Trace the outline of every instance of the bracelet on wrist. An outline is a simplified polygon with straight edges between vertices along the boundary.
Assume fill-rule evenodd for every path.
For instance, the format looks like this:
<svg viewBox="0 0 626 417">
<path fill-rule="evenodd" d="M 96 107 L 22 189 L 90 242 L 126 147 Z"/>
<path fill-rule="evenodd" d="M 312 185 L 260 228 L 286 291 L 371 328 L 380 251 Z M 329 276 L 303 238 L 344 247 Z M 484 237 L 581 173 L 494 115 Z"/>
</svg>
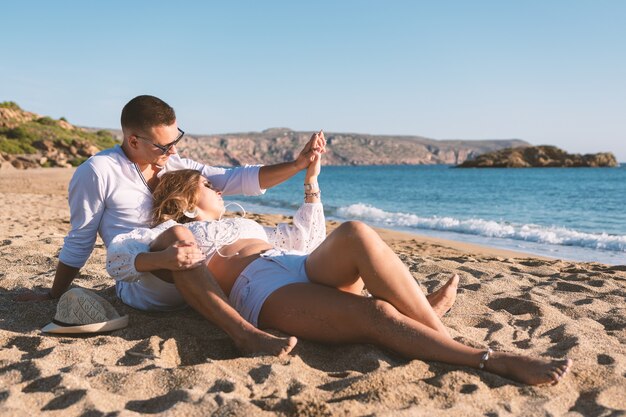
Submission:
<svg viewBox="0 0 626 417">
<path fill-rule="evenodd" d="M 312 192 L 319 188 L 318 183 L 316 182 L 313 182 L 309 183 L 304 183 L 304 188 L 305 192 Z"/>
<path fill-rule="evenodd" d="M 305 192 L 304 197 L 305 201 L 309 198 L 319 198 L 321 194 L 321 191 L 317 190 L 319 191 L 308 193 Z"/>
</svg>

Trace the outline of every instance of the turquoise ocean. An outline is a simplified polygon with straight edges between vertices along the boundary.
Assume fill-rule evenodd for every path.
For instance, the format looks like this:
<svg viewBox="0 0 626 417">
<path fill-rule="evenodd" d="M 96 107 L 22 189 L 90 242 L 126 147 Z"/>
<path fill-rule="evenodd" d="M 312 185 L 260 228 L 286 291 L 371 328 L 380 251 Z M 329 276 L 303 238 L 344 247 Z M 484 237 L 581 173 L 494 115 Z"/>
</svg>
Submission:
<svg viewBox="0 0 626 417">
<path fill-rule="evenodd" d="M 626 264 L 626 163 L 617 168 L 460 169 L 448 166 L 323 166 L 319 179 L 327 219 L 339 220 L 361 220 L 371 225 L 424 235 L 576 261 L 594 261 L 609 264 Z M 302 202 L 303 173 L 268 191 L 259 197 L 227 197 L 225 200 L 239 202 L 248 212 L 293 214 Z"/>
</svg>

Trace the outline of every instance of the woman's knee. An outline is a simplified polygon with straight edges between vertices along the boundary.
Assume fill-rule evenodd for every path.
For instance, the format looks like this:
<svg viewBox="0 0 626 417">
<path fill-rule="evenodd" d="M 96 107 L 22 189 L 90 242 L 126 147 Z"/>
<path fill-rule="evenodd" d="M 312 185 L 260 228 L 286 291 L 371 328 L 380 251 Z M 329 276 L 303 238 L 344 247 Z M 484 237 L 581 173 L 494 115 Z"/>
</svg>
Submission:
<svg viewBox="0 0 626 417">
<path fill-rule="evenodd" d="M 163 232 L 164 234 L 168 234 L 179 240 L 189 239 L 194 240 L 193 233 L 187 228 L 181 225 L 176 225 L 172 227 Z"/>
<path fill-rule="evenodd" d="M 350 238 L 354 238 L 361 239 L 365 237 L 369 237 L 373 235 L 377 235 L 375 231 L 371 227 L 364 223 L 360 221 L 351 220 L 343 223 L 337 229 L 339 233 L 346 237 Z"/>
<path fill-rule="evenodd" d="M 177 225 L 168 229 L 163 232 L 154 240 L 150 246 L 151 250 L 162 250 L 166 248 L 174 243 L 178 241 L 183 241 L 196 242 L 192 232 L 187 228 L 181 225 Z"/>
</svg>

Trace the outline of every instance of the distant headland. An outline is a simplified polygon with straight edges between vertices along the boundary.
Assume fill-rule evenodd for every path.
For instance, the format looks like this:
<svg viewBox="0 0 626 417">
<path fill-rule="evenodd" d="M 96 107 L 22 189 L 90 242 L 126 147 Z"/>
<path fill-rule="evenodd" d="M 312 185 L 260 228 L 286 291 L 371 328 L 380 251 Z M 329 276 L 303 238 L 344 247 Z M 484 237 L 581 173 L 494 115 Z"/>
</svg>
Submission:
<svg viewBox="0 0 626 417">
<path fill-rule="evenodd" d="M 619 165 L 614 155 L 609 152 L 583 155 L 579 154 L 570 154 L 554 146 L 545 146 L 532 146 L 503 149 L 480 155 L 474 159 L 465 161 L 457 166 L 460 168 L 518 168 L 541 167 L 616 167 Z"/>
</svg>

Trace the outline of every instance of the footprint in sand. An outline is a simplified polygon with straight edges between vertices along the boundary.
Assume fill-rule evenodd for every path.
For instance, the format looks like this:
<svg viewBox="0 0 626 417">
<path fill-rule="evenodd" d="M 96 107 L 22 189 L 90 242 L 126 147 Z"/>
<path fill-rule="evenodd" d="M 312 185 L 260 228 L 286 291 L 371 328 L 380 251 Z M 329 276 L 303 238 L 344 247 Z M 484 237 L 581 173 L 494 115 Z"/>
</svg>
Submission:
<svg viewBox="0 0 626 417">
<path fill-rule="evenodd" d="M 140 364 L 145 360 L 154 360 L 157 366 L 165 368 L 175 368 L 181 364 L 181 359 L 179 353 L 177 344 L 175 340 L 171 338 L 164 340 L 157 336 L 153 336 L 138 343 L 132 348 L 126 351 L 126 355 L 118 360 L 118 365 L 127 366 L 132 366 Z"/>
<path fill-rule="evenodd" d="M 485 319 L 484 319 L 475 326 L 478 328 L 485 328 L 487 329 L 487 333 L 485 337 L 485 340 L 491 340 L 493 334 L 504 328 L 504 325 L 500 323 L 491 320 Z"/>
<path fill-rule="evenodd" d="M 547 353 L 548 355 L 556 357 L 564 357 L 573 348 L 579 345 L 579 338 L 568 333 L 566 329 L 566 325 L 560 325 L 540 335 L 541 337 L 548 336 L 553 345 L 548 348 Z"/>
<path fill-rule="evenodd" d="M 608 355 L 604 354 L 599 354 L 597 357 L 597 363 L 600 365 L 611 365 L 615 363 L 615 359 L 612 357 Z"/>
<path fill-rule="evenodd" d="M 533 336 L 535 332 L 539 327 L 542 323 L 542 320 L 538 317 L 534 317 L 528 320 L 516 320 L 512 323 L 517 328 L 525 329 L 530 338 Z"/>
<path fill-rule="evenodd" d="M 16 371 L 20 373 L 21 378 L 19 379 L 11 377 L 10 379 L 12 382 L 19 383 L 27 381 L 33 380 L 41 376 L 41 371 L 33 362 L 29 361 L 24 361 L 16 363 L 10 364 L 4 367 L 0 368 L 0 375 L 6 376 L 8 374 L 13 371 Z"/>
<path fill-rule="evenodd" d="M 303 391 L 306 387 L 307 386 L 297 380 L 292 379 L 289 383 L 289 385 L 287 389 L 287 396 L 290 397 L 294 395 L 296 395 Z"/>
<path fill-rule="evenodd" d="M 68 408 L 82 400 L 86 395 L 87 391 L 83 389 L 77 390 L 71 390 L 66 392 L 60 396 L 56 397 L 47 404 L 40 410 L 44 411 L 61 410 Z"/>
<path fill-rule="evenodd" d="M 252 378 L 256 384 L 261 384 L 266 381 L 270 374 L 272 370 L 272 369 L 271 365 L 263 365 L 258 367 L 251 370 L 250 370 L 249 374 Z"/>
<path fill-rule="evenodd" d="M 481 287 L 481 284 L 468 284 L 466 285 L 461 285 L 460 288 L 471 291 L 479 291 Z"/>
<path fill-rule="evenodd" d="M 459 392 L 463 394 L 469 394 L 473 393 L 479 389 L 479 388 L 477 385 L 473 384 L 464 384 L 461 388 Z"/>
<path fill-rule="evenodd" d="M 504 310 L 508 312 L 513 315 L 520 315 L 527 314 L 538 315 L 540 311 L 539 307 L 532 302 L 528 300 L 519 299 L 519 298 L 506 297 L 504 298 L 496 299 L 488 304 L 488 307 L 494 310 Z"/>
<path fill-rule="evenodd" d="M 461 267 L 457 269 L 460 271 L 466 272 L 476 278 L 480 278 L 488 275 L 486 272 L 478 270 L 473 268 L 465 267 Z"/>
<path fill-rule="evenodd" d="M 22 356 L 22 360 L 26 360 L 42 358 L 48 355 L 52 352 L 54 348 L 52 347 L 44 349 L 38 349 L 42 342 L 42 338 L 37 336 L 19 336 L 12 338 L 5 344 L 4 348 L 10 348 L 14 346 L 24 353 Z"/>
<path fill-rule="evenodd" d="M 530 339 L 524 339 L 526 340 L 516 341 L 512 343 L 517 347 L 521 349 L 528 349 L 532 347 L 532 340 Z"/>
<path fill-rule="evenodd" d="M 22 392 L 26 393 L 39 392 L 51 392 L 55 388 L 61 384 L 62 380 L 62 375 L 57 374 L 47 377 L 43 378 L 39 378 L 35 380 L 23 388 Z"/>
<path fill-rule="evenodd" d="M 583 292 L 588 291 L 590 290 L 581 285 L 569 283 L 567 282 L 558 282 L 556 286 L 556 290 L 560 291 L 569 292 Z"/>
<path fill-rule="evenodd" d="M 174 390 L 164 395 L 144 400 L 135 400 L 127 402 L 125 408 L 128 410 L 140 413 L 154 414 L 164 412 L 172 408 L 177 402 L 186 402 L 190 399 L 188 393 L 182 390 Z"/>
<path fill-rule="evenodd" d="M 234 391 L 235 389 L 235 384 L 232 382 L 228 380 L 224 379 L 220 379 L 216 380 L 212 387 L 206 392 L 211 393 L 229 393 Z"/>
<path fill-rule="evenodd" d="M 449 257 L 445 259 L 448 260 L 456 262 L 462 264 L 470 261 L 474 261 L 475 260 L 469 257 L 466 256 L 462 257 Z"/>
<path fill-rule="evenodd" d="M 626 328 L 626 317 L 619 315 L 614 316 L 610 316 L 599 319 L 597 321 L 602 324 L 607 331 L 619 331 Z"/>
</svg>

